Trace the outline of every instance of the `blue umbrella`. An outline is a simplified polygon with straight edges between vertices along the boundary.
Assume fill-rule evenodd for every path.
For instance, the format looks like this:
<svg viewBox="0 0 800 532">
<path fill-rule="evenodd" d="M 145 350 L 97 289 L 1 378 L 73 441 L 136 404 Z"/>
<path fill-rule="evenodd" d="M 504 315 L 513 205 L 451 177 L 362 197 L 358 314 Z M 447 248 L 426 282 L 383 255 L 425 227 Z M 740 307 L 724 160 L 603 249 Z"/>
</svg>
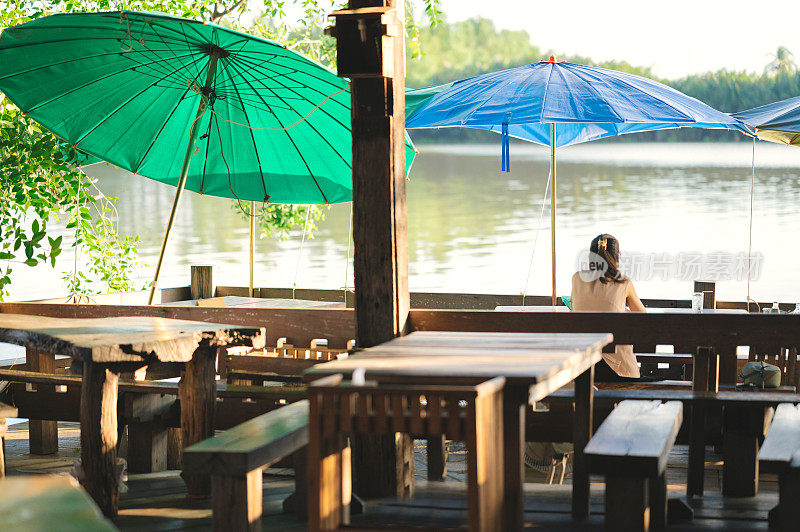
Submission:
<svg viewBox="0 0 800 532">
<path fill-rule="evenodd" d="M 406 120 L 406 129 L 425 128 L 464 127 L 494 131 L 502 134 L 502 170 L 510 171 L 509 136 L 551 147 L 551 216 L 552 290 L 553 304 L 556 305 L 556 261 L 555 238 L 556 188 L 555 148 L 621 134 L 684 127 L 719 129 L 731 129 L 750 134 L 748 128 L 736 119 L 661 83 L 628 73 L 565 62 L 557 62 L 552 56 L 550 60 L 477 76 L 427 90 L 435 94 L 422 102 L 414 99 L 415 107 Z"/>
<path fill-rule="evenodd" d="M 754 128 L 759 139 L 790 145 L 800 145 L 800 96 L 798 96 L 733 114 L 734 117 Z"/>
</svg>

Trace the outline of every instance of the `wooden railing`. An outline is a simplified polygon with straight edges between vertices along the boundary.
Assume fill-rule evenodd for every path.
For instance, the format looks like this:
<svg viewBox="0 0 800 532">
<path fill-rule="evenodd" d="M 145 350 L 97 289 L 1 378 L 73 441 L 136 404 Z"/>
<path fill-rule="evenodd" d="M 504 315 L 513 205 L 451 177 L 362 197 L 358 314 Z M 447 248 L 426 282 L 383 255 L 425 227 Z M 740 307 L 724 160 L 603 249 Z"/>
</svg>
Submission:
<svg viewBox="0 0 800 532">
<path fill-rule="evenodd" d="M 653 353 L 657 345 L 673 346 L 675 353 L 695 353 L 698 346 L 711 346 L 720 356 L 720 379 L 723 384 L 736 382 L 736 354 L 738 346 L 747 346 L 752 354 L 777 354 L 783 349 L 800 348 L 800 316 L 767 314 L 609 313 L 568 313 L 528 312 L 524 313 L 470 310 L 415 310 L 409 313 L 409 330 L 488 331 L 511 332 L 611 332 L 618 344 L 633 344 L 636 352 Z M 152 316 L 221 323 L 264 326 L 267 332 L 267 344 L 277 346 L 280 339 L 293 346 L 310 348 L 314 340 L 327 339 L 327 349 L 346 349 L 355 335 L 354 312 L 348 309 L 281 309 L 90 305 L 14 303 L 0 303 L 0 312 L 44 315 L 62 317 Z"/>
</svg>

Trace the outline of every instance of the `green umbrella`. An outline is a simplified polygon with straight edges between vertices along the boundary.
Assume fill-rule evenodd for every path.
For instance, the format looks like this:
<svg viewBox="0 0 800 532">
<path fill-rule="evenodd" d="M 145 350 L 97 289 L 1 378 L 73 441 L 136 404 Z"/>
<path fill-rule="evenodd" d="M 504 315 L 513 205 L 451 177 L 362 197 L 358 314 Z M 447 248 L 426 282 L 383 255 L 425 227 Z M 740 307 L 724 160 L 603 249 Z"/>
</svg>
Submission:
<svg viewBox="0 0 800 532">
<path fill-rule="evenodd" d="M 161 14 L 122 11 L 118 12 L 52 15 L 4 30 L 0 38 L 0 90 L 31 117 L 80 150 L 128 170 L 178 187 L 156 270 L 152 298 L 182 190 L 242 200 L 311 204 L 351 201 L 352 194 L 351 166 L 350 99 L 348 84 L 326 68 L 279 44 L 214 25 Z M 413 146 L 407 145 L 408 163 L 413 157 Z"/>
</svg>

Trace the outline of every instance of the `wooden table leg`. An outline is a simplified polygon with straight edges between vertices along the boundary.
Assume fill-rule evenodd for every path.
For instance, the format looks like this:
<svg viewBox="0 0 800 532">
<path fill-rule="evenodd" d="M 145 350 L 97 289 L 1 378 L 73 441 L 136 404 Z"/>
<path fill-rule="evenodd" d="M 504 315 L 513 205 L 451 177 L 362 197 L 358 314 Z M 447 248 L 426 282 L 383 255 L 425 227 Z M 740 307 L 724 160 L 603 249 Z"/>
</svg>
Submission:
<svg viewBox="0 0 800 532">
<path fill-rule="evenodd" d="M 734 407 L 729 405 L 725 407 L 724 418 L 723 445 L 723 454 L 724 460 L 722 492 L 724 496 L 743 497 L 752 497 L 757 494 L 759 471 L 758 463 L 759 437 L 764 435 L 765 424 L 767 420 L 766 411 L 763 407 Z"/>
<path fill-rule="evenodd" d="M 529 388 L 525 386 L 506 385 L 503 394 L 503 418 L 504 444 L 503 448 L 505 496 L 503 502 L 503 531 L 514 531 L 523 529 L 524 477 L 524 464 L 523 460 L 525 431 L 525 408 L 528 403 Z"/>
<path fill-rule="evenodd" d="M 187 362 L 181 376 L 179 387 L 179 396 L 181 404 L 181 416 L 182 444 L 185 448 L 213 436 L 214 430 L 214 418 L 216 395 L 216 348 L 201 344 L 196 350 L 191 360 Z M 187 493 L 190 498 L 208 498 L 211 493 L 210 475 L 206 474 L 190 474 L 183 472 L 181 475 L 187 487 Z"/>
<path fill-rule="evenodd" d="M 51 420 L 29 420 L 29 449 L 31 454 L 40 455 L 54 454 L 58 452 L 58 434 L 57 421 Z M 55 373 L 55 354 L 28 347 L 26 351 L 26 369 L 29 371 L 45 373 Z M 42 384 L 33 384 L 38 391 L 55 391 L 55 386 Z"/>
<path fill-rule="evenodd" d="M 703 496 L 704 486 L 705 442 L 705 431 L 707 406 L 698 402 L 693 402 L 691 410 L 690 433 L 687 479 L 687 496 Z M 718 363 L 719 357 L 711 347 L 699 346 L 693 357 L 693 372 L 692 387 L 693 391 L 712 391 L 717 392 L 719 386 Z"/>
<path fill-rule="evenodd" d="M 594 365 L 575 379 L 574 447 L 572 513 L 574 519 L 580 520 L 588 518 L 590 511 L 590 480 L 583 450 L 591 438 L 593 425 L 593 417 Z"/>
<path fill-rule="evenodd" d="M 447 460 L 447 445 L 445 435 L 434 437 L 427 438 L 427 479 L 431 481 L 442 481 L 446 480 L 447 474 L 446 464 Z"/>
<path fill-rule="evenodd" d="M 107 517 L 117 516 L 119 493 L 119 474 L 117 470 L 117 415 L 118 375 L 104 365 L 84 361 L 81 391 L 81 465 L 83 472 L 81 483 Z"/>
</svg>

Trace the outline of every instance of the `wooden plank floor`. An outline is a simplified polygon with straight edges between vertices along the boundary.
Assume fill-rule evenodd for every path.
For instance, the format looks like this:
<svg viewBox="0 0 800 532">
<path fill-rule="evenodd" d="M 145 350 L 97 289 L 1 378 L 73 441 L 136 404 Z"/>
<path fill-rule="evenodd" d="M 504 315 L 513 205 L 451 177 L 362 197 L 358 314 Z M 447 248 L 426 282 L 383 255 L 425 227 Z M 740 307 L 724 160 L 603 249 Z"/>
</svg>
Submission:
<svg viewBox="0 0 800 532">
<path fill-rule="evenodd" d="M 185 488 L 177 470 L 158 473 L 127 476 L 127 491 L 121 494 L 120 515 L 113 521 L 123 531 L 193 530 L 211 530 L 210 500 L 192 501 L 186 499 Z M 368 501 L 366 515 L 353 517 L 354 524 L 390 524 L 396 526 L 418 526 L 435 529 L 464 526 L 466 517 L 465 483 L 459 481 L 463 476 L 463 456 L 456 452 L 447 463 L 452 472 L 449 481 L 442 483 L 424 481 L 424 462 L 419 461 L 415 497 L 408 501 L 386 500 Z M 754 498 L 722 498 L 719 491 L 721 484 L 721 462 L 708 449 L 706 464 L 706 497 L 688 502 L 695 510 L 695 518 L 692 522 L 669 526 L 671 530 L 701 531 L 706 530 L 767 530 L 766 514 L 777 502 L 777 484 L 773 476 L 762 475 L 759 496 Z M 556 486 L 527 482 L 525 492 L 525 519 L 529 528 L 565 531 L 603 530 L 603 478 L 593 478 L 591 516 L 585 523 L 573 523 L 570 518 L 571 485 Z M 69 474 L 75 461 L 80 457 L 78 425 L 73 423 L 59 423 L 59 454 L 47 456 L 32 456 L 28 454 L 27 423 L 10 426 L 6 441 L 8 475 L 53 474 Z M 281 510 L 281 502 L 293 489 L 292 470 L 270 470 L 265 471 L 263 503 L 264 509 L 263 530 L 292 532 L 306 530 L 305 525 L 292 516 L 284 515 Z M 671 496 L 685 497 L 687 447 L 677 447 L 671 455 L 668 482 Z M 538 476 L 530 472 L 529 481 Z"/>
</svg>

